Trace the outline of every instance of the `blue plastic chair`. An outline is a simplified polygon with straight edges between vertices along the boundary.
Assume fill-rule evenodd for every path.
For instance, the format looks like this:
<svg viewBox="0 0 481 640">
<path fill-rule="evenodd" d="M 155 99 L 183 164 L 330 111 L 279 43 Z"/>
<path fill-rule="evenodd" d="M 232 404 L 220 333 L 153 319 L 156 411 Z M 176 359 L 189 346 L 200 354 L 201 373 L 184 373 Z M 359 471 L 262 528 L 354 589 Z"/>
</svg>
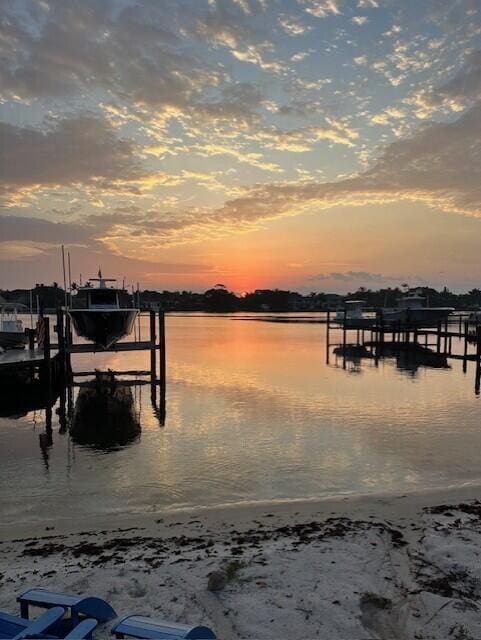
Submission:
<svg viewBox="0 0 481 640">
<path fill-rule="evenodd" d="M 92 637 L 92 632 L 97 626 L 97 621 L 89 618 L 85 619 L 77 625 L 65 636 L 62 630 L 66 628 L 60 624 L 61 620 L 66 612 L 64 608 L 60 607 L 53 607 L 34 620 L 27 619 L 0 612 L 0 638 L 12 640 L 19 640 L 37 637 L 67 640 L 90 640 Z"/>
<path fill-rule="evenodd" d="M 21 640 L 29 638 L 37 638 L 42 636 L 57 623 L 61 620 L 65 613 L 65 609 L 61 607 L 53 607 L 34 620 L 30 620 L 23 618 L 0 612 L 0 638 L 12 640 Z"/>
<path fill-rule="evenodd" d="M 182 639 L 197 640 L 215 640 L 216 637 L 213 631 L 207 627 L 201 626 L 189 626 L 141 616 L 131 615 L 123 618 L 114 624 L 111 631 L 118 638 L 123 638 L 126 636 L 146 640 L 178 640 Z"/>
<path fill-rule="evenodd" d="M 90 618 L 86 618 L 73 628 L 62 640 L 90 640 L 92 637 L 92 631 L 96 628 L 98 624 L 97 620 Z"/>
<path fill-rule="evenodd" d="M 42 608 L 48 608 L 59 606 L 63 607 L 71 612 L 71 622 L 72 626 L 77 625 L 80 621 L 81 616 L 92 618 L 100 622 L 105 622 L 113 619 L 117 617 L 115 610 L 104 600 L 99 597 L 70 595 L 69 594 L 54 592 L 40 588 L 34 588 L 27 591 L 18 596 L 17 600 L 20 604 L 20 613 L 22 617 L 28 619 L 29 615 L 29 606 L 31 605 Z"/>
</svg>

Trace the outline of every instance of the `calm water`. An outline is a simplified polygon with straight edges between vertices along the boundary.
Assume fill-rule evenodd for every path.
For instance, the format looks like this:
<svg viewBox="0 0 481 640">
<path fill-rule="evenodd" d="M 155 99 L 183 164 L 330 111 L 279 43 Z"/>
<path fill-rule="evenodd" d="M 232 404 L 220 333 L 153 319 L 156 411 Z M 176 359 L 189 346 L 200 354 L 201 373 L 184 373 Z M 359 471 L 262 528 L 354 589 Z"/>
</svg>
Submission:
<svg viewBox="0 0 481 640">
<path fill-rule="evenodd" d="M 191 506 L 321 497 L 343 493 L 398 492 L 481 481 L 480 399 L 475 396 L 473 363 L 469 363 L 466 376 L 459 361 L 452 361 L 450 369 L 419 368 L 415 372 L 398 368 L 394 359 L 380 361 L 364 360 L 361 366 L 348 361 L 346 371 L 333 355 L 326 365 L 325 326 L 312 324 L 278 324 L 202 315 L 167 317 L 167 361 L 166 418 L 163 427 L 152 409 L 149 386 L 132 389 L 133 421 L 137 426 L 121 445 L 101 449 L 89 433 L 74 437 L 69 427 L 62 433 L 58 403 L 54 409 L 52 441 L 45 437 L 45 410 L 0 419 L 0 502 L 2 523 L 65 517 L 81 518 L 84 514 L 136 513 Z M 76 370 L 149 368 L 147 352 L 73 356 Z M 72 408 L 76 406 L 79 389 L 73 389 Z"/>
</svg>

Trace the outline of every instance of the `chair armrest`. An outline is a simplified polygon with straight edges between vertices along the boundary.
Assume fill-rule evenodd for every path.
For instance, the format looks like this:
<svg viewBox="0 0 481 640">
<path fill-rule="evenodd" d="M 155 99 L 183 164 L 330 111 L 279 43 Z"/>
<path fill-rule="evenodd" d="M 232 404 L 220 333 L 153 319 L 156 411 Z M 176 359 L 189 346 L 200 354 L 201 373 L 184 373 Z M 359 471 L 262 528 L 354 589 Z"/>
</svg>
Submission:
<svg viewBox="0 0 481 640">
<path fill-rule="evenodd" d="M 74 627 L 67 636 L 65 636 L 64 640 L 79 640 L 90 639 L 92 635 L 92 632 L 96 627 L 98 623 L 95 619 L 87 618 Z"/>
<path fill-rule="evenodd" d="M 36 619 L 12 639 L 15 640 L 22 640 L 30 638 L 37 638 L 63 617 L 65 613 L 65 609 L 61 607 L 52 607 Z"/>
</svg>

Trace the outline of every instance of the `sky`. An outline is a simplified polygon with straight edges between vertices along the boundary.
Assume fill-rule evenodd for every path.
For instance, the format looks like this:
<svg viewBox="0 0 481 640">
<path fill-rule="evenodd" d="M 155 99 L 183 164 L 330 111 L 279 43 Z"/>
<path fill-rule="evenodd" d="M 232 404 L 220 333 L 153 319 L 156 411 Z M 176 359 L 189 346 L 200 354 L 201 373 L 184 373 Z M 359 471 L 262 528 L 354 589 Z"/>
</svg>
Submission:
<svg viewBox="0 0 481 640">
<path fill-rule="evenodd" d="M 238 293 L 261 288 L 343 292 L 362 286 L 430 285 L 462 291 L 481 285 L 481 0 L 175 0 L 0 0 L 0 288 L 30 287 L 39 282 L 61 281 L 60 245 L 71 253 L 73 278 L 94 276 L 100 266 L 105 274 L 151 289 L 184 289 L 202 291 L 220 282 Z"/>
</svg>

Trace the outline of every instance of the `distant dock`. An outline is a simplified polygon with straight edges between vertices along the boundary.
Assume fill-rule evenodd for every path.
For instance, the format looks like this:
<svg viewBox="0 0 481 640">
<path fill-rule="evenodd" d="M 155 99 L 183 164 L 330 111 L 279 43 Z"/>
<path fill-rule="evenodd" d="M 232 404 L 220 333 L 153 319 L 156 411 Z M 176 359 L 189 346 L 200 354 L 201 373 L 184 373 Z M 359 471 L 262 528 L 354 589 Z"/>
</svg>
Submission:
<svg viewBox="0 0 481 640">
<path fill-rule="evenodd" d="M 408 321 L 384 324 L 382 313 L 378 312 L 366 323 L 358 326 L 334 317 L 328 311 L 326 326 L 326 361 L 329 365 L 331 349 L 343 358 L 343 369 L 350 357 L 370 357 L 377 363 L 378 359 L 393 353 L 404 353 L 416 357 L 421 364 L 423 357 L 433 365 L 443 359 L 447 363 L 450 359 L 463 361 L 463 372 L 467 371 L 467 362 L 472 361 L 476 363 L 475 382 L 475 391 L 478 395 L 481 390 L 481 322 L 471 319 L 465 312 L 452 313 L 444 320 L 431 327 L 420 327 Z M 453 338 L 461 341 L 462 353 L 456 353 L 453 347 Z M 341 342 L 331 341 L 333 332 L 341 336 Z"/>
</svg>

